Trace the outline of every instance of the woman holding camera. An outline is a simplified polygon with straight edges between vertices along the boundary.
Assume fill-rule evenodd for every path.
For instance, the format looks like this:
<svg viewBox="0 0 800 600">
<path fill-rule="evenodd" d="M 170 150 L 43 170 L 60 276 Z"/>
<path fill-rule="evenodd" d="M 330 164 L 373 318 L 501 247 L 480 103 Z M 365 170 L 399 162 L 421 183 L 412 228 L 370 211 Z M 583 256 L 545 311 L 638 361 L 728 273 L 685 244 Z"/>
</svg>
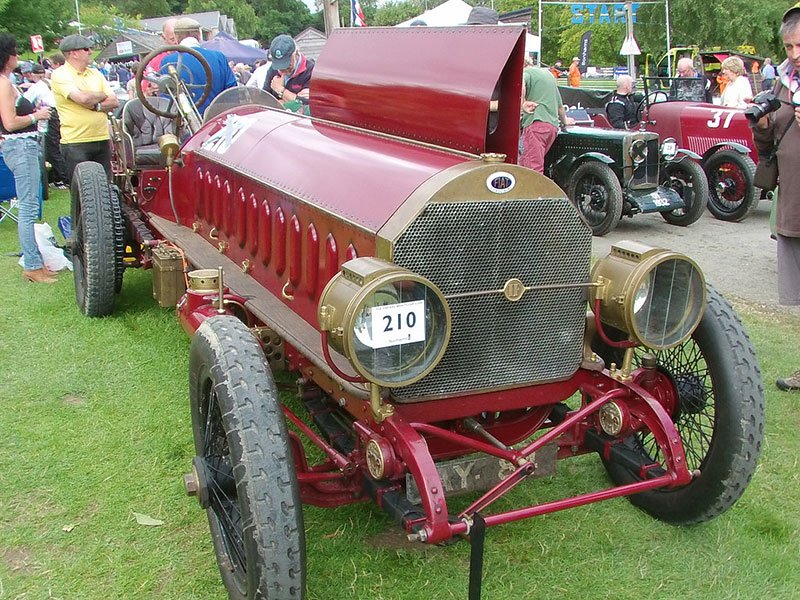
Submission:
<svg viewBox="0 0 800 600">
<path fill-rule="evenodd" d="M 780 177 L 776 210 L 777 256 L 779 302 L 785 305 L 800 306 L 800 2 L 784 14 L 780 31 L 787 58 L 777 69 L 776 95 L 782 101 L 779 108 L 763 116 L 753 126 L 753 135 L 760 159 L 773 151 L 777 142 L 777 164 Z M 791 375 L 777 380 L 777 386 L 783 390 L 800 390 L 800 368 Z"/>
<path fill-rule="evenodd" d="M 2 150 L 6 164 L 13 174 L 19 206 L 18 234 L 23 254 L 23 279 L 38 283 L 56 283 L 55 274 L 46 269 L 34 236 L 34 225 L 39 209 L 40 164 L 39 160 L 38 121 L 49 119 L 51 111 L 47 106 L 38 109 L 17 90 L 8 77 L 18 64 L 18 53 L 15 38 L 8 33 L 0 33 L 0 135 L 3 139 Z"/>
</svg>

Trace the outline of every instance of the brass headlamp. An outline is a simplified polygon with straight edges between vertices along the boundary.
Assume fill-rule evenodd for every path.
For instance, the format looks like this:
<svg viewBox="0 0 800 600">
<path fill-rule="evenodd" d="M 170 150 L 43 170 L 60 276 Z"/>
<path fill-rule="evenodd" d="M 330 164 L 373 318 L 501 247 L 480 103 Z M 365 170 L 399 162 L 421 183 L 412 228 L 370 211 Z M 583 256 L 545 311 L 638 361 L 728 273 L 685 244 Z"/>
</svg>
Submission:
<svg viewBox="0 0 800 600">
<path fill-rule="evenodd" d="M 706 305 L 706 289 L 703 275 L 696 263 L 681 253 L 652 247 L 636 242 L 624 241 L 613 246 L 608 256 L 597 262 L 592 272 L 592 280 L 597 285 L 595 298 L 600 301 L 600 319 L 602 323 L 623 330 L 639 343 L 654 349 L 666 349 L 681 343 L 689 337 L 700 322 Z"/>
<path fill-rule="evenodd" d="M 347 358 L 362 377 L 380 386 L 393 387 L 408 385 L 427 375 L 440 361 L 447 347 L 451 330 L 451 317 L 449 308 L 441 291 L 427 279 L 383 260 L 371 257 L 363 257 L 346 262 L 323 290 L 318 306 L 318 318 L 321 330 L 327 332 L 328 345 Z"/>
</svg>

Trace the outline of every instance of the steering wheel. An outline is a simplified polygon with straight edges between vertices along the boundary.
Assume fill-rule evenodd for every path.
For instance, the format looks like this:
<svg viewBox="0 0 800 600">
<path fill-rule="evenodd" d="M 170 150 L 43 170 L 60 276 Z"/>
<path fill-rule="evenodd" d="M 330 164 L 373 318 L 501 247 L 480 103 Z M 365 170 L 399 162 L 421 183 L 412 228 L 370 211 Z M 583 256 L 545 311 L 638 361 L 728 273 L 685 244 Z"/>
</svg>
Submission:
<svg viewBox="0 0 800 600">
<path fill-rule="evenodd" d="M 669 101 L 669 96 L 664 90 L 655 90 L 649 92 L 639 103 L 636 110 L 636 121 L 642 121 L 645 109 L 648 108 L 652 104 Z"/>
<path fill-rule="evenodd" d="M 194 49 L 185 46 L 169 45 L 155 49 L 142 60 L 135 76 L 135 86 L 137 97 L 147 110 L 157 115 L 173 119 L 178 117 L 180 112 L 160 109 L 153 105 L 147 98 L 143 89 L 143 79 L 158 86 L 160 92 L 172 91 L 176 97 L 180 91 L 178 86 L 183 85 L 190 92 L 201 89 L 200 98 L 194 103 L 199 106 L 207 99 L 211 91 L 212 81 L 212 74 L 210 66 L 201 53 Z M 192 72 L 184 62 L 184 54 L 190 55 L 198 61 L 204 70 L 205 82 L 195 82 Z M 163 64 L 164 56 L 170 53 L 178 53 L 176 61 Z M 152 69 L 147 73 L 151 63 L 159 56 L 163 58 L 157 69 Z M 170 73 L 169 66 L 174 66 L 175 74 Z"/>
</svg>

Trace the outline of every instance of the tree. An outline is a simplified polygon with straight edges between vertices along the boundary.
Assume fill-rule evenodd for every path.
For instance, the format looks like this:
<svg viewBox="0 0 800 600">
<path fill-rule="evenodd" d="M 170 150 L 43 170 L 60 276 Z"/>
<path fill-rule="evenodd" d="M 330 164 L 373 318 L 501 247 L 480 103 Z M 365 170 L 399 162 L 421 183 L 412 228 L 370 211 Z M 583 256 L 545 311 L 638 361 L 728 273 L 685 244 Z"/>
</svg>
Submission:
<svg viewBox="0 0 800 600">
<path fill-rule="evenodd" d="M 362 4 L 368 24 L 378 26 L 392 26 L 405 21 L 421 13 L 425 8 L 418 2 L 404 1 L 406 2 L 390 1 L 379 7 L 375 7 L 374 11 L 370 16 L 367 12 L 367 8 Z M 435 3 L 428 4 L 428 10 L 437 6 L 441 2 Z"/>
<path fill-rule="evenodd" d="M 66 23 L 76 18 L 73 5 L 67 0 L 4 0 L 0 0 L 0 29 L 6 30 L 17 38 L 21 50 L 25 48 L 25 44 L 30 36 L 35 34 L 42 35 L 45 44 L 52 44 L 55 39 L 62 36 Z"/>
<path fill-rule="evenodd" d="M 237 33 L 240 38 L 252 38 L 256 32 L 259 20 L 252 6 L 248 3 L 236 0 L 189 0 L 186 8 L 186 12 L 190 13 L 210 11 L 216 10 L 234 20 L 236 25 Z"/>
<path fill-rule="evenodd" d="M 164 16 L 170 14 L 170 7 L 167 0 L 116 0 L 112 3 L 119 13 L 144 18 L 148 18 Z"/>
<path fill-rule="evenodd" d="M 268 41 L 280 34 L 287 34 L 295 36 L 306 28 L 319 22 L 316 16 L 312 16 L 305 4 L 300 0 L 248 0 L 258 17 L 254 34 L 260 40 Z"/>
</svg>

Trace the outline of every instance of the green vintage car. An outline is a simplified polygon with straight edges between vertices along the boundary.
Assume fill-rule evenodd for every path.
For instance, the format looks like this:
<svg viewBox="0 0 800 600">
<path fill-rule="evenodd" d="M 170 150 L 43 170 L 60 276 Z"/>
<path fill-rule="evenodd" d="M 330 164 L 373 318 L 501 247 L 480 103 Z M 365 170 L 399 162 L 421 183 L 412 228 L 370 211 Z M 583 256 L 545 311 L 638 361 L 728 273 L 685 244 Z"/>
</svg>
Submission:
<svg viewBox="0 0 800 600">
<path fill-rule="evenodd" d="M 672 137 L 660 143 L 658 134 L 652 132 L 620 130 L 577 126 L 571 126 L 560 131 L 545 160 L 545 174 L 561 186 L 580 210 L 596 236 L 602 236 L 613 230 L 622 217 L 643 213 L 660 212 L 667 223 L 686 227 L 698 220 L 702 214 L 708 198 L 708 183 L 704 171 L 696 161 L 701 157 L 690 151 L 681 149 Z"/>
</svg>

